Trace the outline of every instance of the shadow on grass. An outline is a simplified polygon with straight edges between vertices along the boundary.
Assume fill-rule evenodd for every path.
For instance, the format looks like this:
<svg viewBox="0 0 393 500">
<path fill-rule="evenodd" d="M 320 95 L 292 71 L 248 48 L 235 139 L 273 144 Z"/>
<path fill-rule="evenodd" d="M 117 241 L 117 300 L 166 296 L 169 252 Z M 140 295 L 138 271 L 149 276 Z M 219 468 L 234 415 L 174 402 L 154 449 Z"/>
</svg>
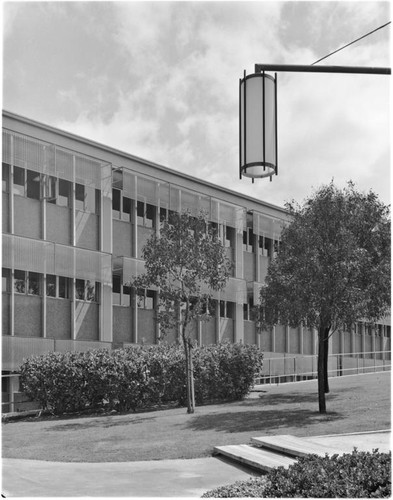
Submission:
<svg viewBox="0 0 393 500">
<path fill-rule="evenodd" d="M 47 429 L 49 431 L 57 431 L 61 432 L 85 430 L 89 429 L 98 428 L 102 429 L 133 425 L 138 424 L 144 424 L 148 422 L 156 419 L 156 417 L 137 417 L 132 419 L 128 418 L 121 419 L 109 417 L 105 418 L 101 417 L 99 418 L 93 418 L 88 421 L 84 421 L 76 423 L 75 422 L 56 425 Z"/>
<path fill-rule="evenodd" d="M 297 409 L 270 410 L 252 411 L 243 411 L 227 413 L 216 413 L 208 415 L 197 415 L 185 426 L 189 429 L 196 431 L 216 431 L 230 433 L 266 431 L 273 429 L 280 429 L 280 432 L 285 433 L 285 429 L 302 428 L 307 427 L 311 430 L 312 424 L 319 424 L 327 422 L 333 422 L 342 419 L 343 415 L 337 412 L 332 412 L 322 415 L 315 411 L 301 408 Z"/>
</svg>

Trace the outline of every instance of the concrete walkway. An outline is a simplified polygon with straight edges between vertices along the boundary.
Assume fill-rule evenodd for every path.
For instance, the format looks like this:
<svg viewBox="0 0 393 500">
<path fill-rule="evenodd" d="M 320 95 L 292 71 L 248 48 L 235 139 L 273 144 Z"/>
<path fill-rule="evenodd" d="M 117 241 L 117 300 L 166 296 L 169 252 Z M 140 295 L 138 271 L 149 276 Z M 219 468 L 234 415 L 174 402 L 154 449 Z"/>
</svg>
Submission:
<svg viewBox="0 0 393 500">
<path fill-rule="evenodd" d="M 16 459 L 2 459 L 3 478 L 2 493 L 6 498 L 19 497 L 186 497 L 199 497 L 208 490 L 240 480 L 252 478 L 253 472 L 218 458 L 209 457 L 199 459 L 150 461 L 121 463 L 117 462 L 105 463 L 76 463 L 52 462 Z M 322 444 L 339 446 L 343 453 L 352 451 L 355 446 L 361 451 L 370 451 L 377 447 L 381 452 L 391 450 L 391 433 L 379 432 L 305 438 Z"/>
</svg>

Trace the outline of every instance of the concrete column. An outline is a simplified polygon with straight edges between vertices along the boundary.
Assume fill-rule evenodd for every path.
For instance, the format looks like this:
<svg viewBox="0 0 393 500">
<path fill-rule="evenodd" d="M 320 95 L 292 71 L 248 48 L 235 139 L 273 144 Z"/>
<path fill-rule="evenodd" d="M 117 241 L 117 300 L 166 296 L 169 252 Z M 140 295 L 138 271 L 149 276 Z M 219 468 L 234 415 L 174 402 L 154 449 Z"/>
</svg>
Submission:
<svg viewBox="0 0 393 500">
<path fill-rule="evenodd" d="M 376 352 L 375 354 L 376 348 L 376 334 L 375 325 L 373 325 L 372 328 L 371 346 L 372 354 L 372 359 L 376 359 Z"/>
<path fill-rule="evenodd" d="M 271 350 L 272 352 L 276 352 L 276 328 L 274 325 L 271 330 Z"/>
<path fill-rule="evenodd" d="M 290 353 L 290 328 L 288 324 L 286 325 L 285 326 L 285 352 Z"/>
<path fill-rule="evenodd" d="M 318 353 L 318 333 L 316 329 L 315 328 L 311 328 L 312 347 L 312 351 L 313 355 L 317 355 Z"/>
<path fill-rule="evenodd" d="M 362 358 L 364 358 L 366 357 L 365 352 L 365 333 L 366 327 L 364 323 L 360 323 L 361 333 L 361 346 Z"/>
<path fill-rule="evenodd" d="M 132 310 L 131 334 L 131 338 L 133 343 L 138 343 L 138 316 L 137 297 L 136 290 L 132 289 L 130 297 L 130 299 Z"/>
<path fill-rule="evenodd" d="M 299 327 L 299 354 L 304 354 L 304 328 L 302 323 Z"/>
<path fill-rule="evenodd" d="M 356 339 L 355 325 L 351 325 L 350 332 L 350 338 L 351 352 L 353 357 L 354 355 L 355 352 L 356 354 L 356 343 L 355 339 Z"/>
<path fill-rule="evenodd" d="M 234 341 L 237 342 L 243 342 L 244 340 L 244 330 L 243 309 L 243 304 L 239 304 L 235 303 L 235 307 L 234 336 Z"/>
<path fill-rule="evenodd" d="M 215 334 L 216 343 L 219 343 L 220 341 L 220 299 L 218 298 L 215 303 L 216 305 L 215 323 Z"/>
</svg>

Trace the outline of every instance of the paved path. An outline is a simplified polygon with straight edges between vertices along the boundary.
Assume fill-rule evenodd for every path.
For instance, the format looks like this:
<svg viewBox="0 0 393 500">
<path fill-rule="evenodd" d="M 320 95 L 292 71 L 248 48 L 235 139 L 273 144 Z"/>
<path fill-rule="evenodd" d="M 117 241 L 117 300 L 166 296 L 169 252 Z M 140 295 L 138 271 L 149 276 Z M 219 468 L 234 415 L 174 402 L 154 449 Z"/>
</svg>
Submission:
<svg viewBox="0 0 393 500">
<path fill-rule="evenodd" d="M 118 463 L 76 463 L 52 462 L 16 459 L 3 459 L 3 477 L 2 492 L 7 498 L 18 497 L 76 497 L 80 496 L 101 497 L 200 497 L 205 491 L 240 480 L 245 480 L 251 477 L 251 472 L 217 458 L 206 458 L 183 460 L 170 460 Z M 380 432 L 308 438 L 321 443 L 340 445 L 343 452 L 351 451 L 355 445 L 361 451 L 370 451 L 374 448 L 384 451 L 390 450 L 390 432 Z"/>
</svg>

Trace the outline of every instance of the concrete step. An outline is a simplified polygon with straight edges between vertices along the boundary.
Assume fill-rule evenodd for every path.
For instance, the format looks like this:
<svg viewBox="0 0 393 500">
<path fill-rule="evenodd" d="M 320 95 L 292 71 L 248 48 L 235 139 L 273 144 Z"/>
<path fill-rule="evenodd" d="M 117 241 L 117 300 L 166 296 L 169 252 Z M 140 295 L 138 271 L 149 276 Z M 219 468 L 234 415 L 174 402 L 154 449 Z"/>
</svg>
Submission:
<svg viewBox="0 0 393 500">
<path fill-rule="evenodd" d="M 297 457 L 303 457 L 310 454 L 315 454 L 324 457 L 326 453 L 330 456 L 337 453 L 340 454 L 340 450 L 332 447 L 316 443 L 297 437 L 290 435 L 280 435 L 276 436 L 268 436 L 251 438 L 251 443 L 255 446 L 261 447 L 261 449 L 267 449 Z"/>
<path fill-rule="evenodd" d="M 214 454 L 220 454 L 239 462 L 260 470 L 267 472 L 270 470 L 281 466 L 286 468 L 296 462 L 296 459 L 267 450 L 247 445 L 229 445 L 227 446 L 216 446 L 214 449 Z"/>
</svg>

